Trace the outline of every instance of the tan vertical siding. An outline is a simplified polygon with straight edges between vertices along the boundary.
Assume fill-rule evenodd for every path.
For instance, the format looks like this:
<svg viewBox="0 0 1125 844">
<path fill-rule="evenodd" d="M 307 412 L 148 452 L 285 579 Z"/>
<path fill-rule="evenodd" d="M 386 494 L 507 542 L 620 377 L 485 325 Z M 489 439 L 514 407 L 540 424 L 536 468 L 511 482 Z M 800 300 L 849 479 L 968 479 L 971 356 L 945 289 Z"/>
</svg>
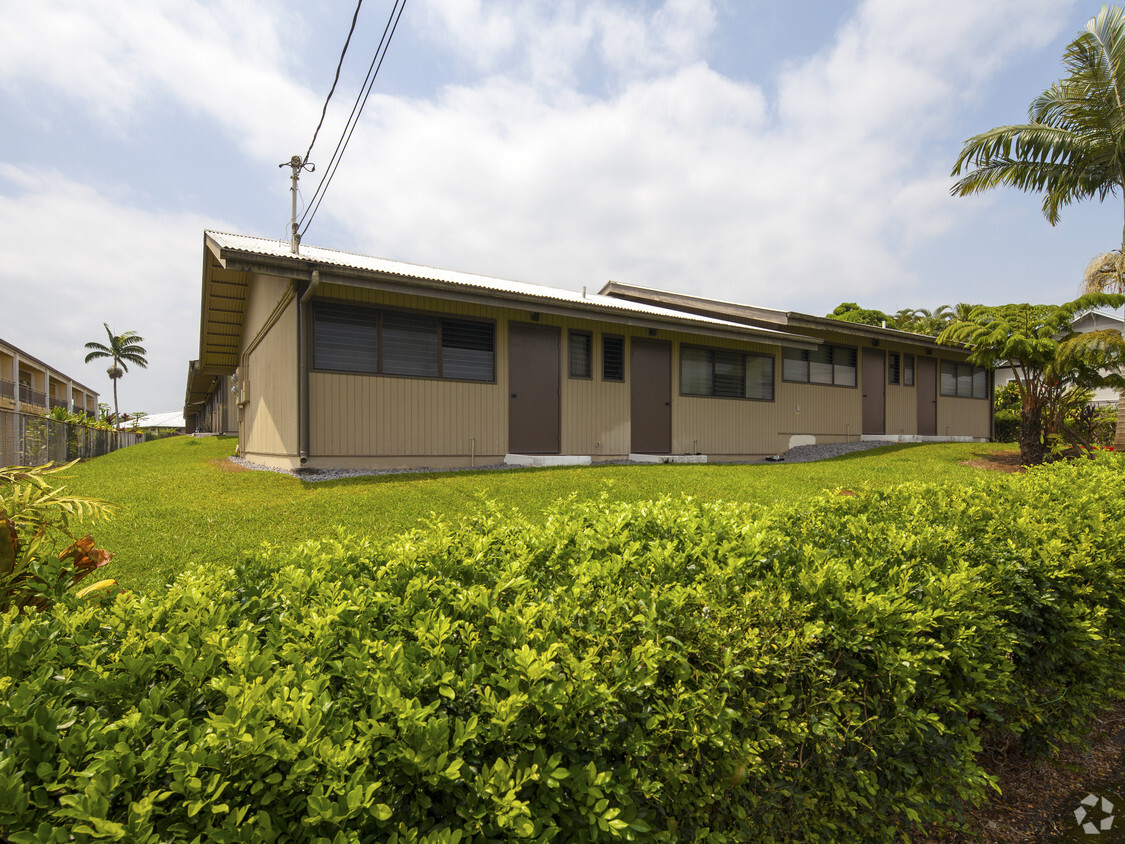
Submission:
<svg viewBox="0 0 1125 844">
<path fill-rule="evenodd" d="M 496 384 L 327 373 L 312 373 L 310 377 L 311 456 L 353 456 L 362 457 L 396 455 L 445 456 L 476 454 L 496 456 L 503 454 L 506 429 L 496 418 L 500 389 Z"/>
<path fill-rule="evenodd" d="M 288 279 L 265 275 L 254 275 L 247 297 L 243 326 L 241 351 L 245 352 L 247 345 L 251 343 L 284 295 L 289 291 L 290 283 Z"/>
<path fill-rule="evenodd" d="M 981 438 L 990 437 L 990 401 L 981 399 L 946 397 L 939 394 L 937 404 L 937 436 L 967 436 Z"/>
<path fill-rule="evenodd" d="M 560 452 L 599 457 L 623 456 L 630 450 L 630 351 L 633 337 L 653 338 L 672 342 L 672 453 L 745 456 L 784 452 L 794 435 L 811 436 L 822 442 L 859 439 L 862 425 L 862 354 L 857 354 L 857 387 L 844 387 L 782 382 L 780 347 L 662 330 L 653 335 L 645 329 L 542 313 L 537 324 L 559 328 Z M 508 323 L 532 321 L 528 311 L 325 283 L 317 289 L 317 299 L 490 320 L 495 324 L 495 383 L 313 371 L 310 375 L 310 465 L 425 465 L 428 459 L 438 466 L 465 461 L 470 453 L 483 460 L 508 453 Z M 265 414 L 266 431 L 252 447 L 296 455 L 296 325 L 291 306 L 253 357 L 245 430 L 259 427 L 250 415 Z M 774 402 L 680 396 L 680 348 L 686 344 L 769 355 L 774 361 Z M 949 404 L 939 401 L 939 434 L 988 436 L 987 402 Z M 889 436 L 916 434 L 916 388 L 887 384 L 886 429 Z M 590 331 L 592 342 L 592 378 L 569 378 L 568 343 L 570 330 Z M 606 333 L 625 337 L 625 382 L 602 381 L 602 336 Z M 251 293 L 246 324 L 264 321 L 286 285 L 278 278 Z M 865 343 L 840 332 L 819 332 L 823 340 L 862 349 Z M 288 360 L 285 376 L 258 369 L 274 358 Z M 904 344 L 899 349 L 889 344 L 885 350 L 920 356 L 921 349 Z M 281 400 L 293 402 L 292 414 L 273 415 Z M 293 419 L 291 430 L 278 426 L 276 419 Z M 262 389 L 275 398 L 263 404 Z"/>
<path fill-rule="evenodd" d="M 317 297 L 385 307 L 495 320 L 495 382 L 482 382 L 323 372 L 310 373 L 310 463 L 316 465 L 334 457 L 367 458 L 501 456 L 506 452 L 507 426 L 507 333 L 500 309 L 468 303 L 442 302 L 417 296 L 381 292 L 327 283 L 318 288 Z"/>
<path fill-rule="evenodd" d="M 596 457 L 623 456 L 628 453 L 631 433 L 629 423 L 629 389 L 630 331 L 618 326 L 609 326 L 589 320 L 557 318 L 551 323 L 561 326 L 560 372 L 561 408 L 561 451 L 565 454 L 588 455 Z M 625 382 L 603 381 L 602 354 L 603 337 L 605 333 L 625 337 Z M 569 334 L 571 330 L 591 332 L 591 378 L 571 378 L 569 374 Z"/>
<path fill-rule="evenodd" d="M 886 433 L 890 435 L 911 435 L 917 433 L 917 387 L 911 386 L 888 384 L 886 395 Z"/>
<path fill-rule="evenodd" d="M 248 401 L 244 408 L 241 448 L 244 454 L 252 459 L 254 455 L 294 457 L 297 453 L 297 342 L 296 301 L 289 303 L 279 319 L 254 349 L 243 356 L 246 361 L 244 378 L 248 383 Z"/>
</svg>

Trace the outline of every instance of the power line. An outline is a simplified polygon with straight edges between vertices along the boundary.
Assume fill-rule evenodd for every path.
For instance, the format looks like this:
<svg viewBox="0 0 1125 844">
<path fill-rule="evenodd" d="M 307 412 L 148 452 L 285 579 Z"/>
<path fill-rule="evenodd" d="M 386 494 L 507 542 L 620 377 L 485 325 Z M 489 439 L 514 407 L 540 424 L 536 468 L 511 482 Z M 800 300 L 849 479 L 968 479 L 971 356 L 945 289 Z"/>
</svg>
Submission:
<svg viewBox="0 0 1125 844">
<path fill-rule="evenodd" d="M 302 160 L 302 164 L 307 164 L 319 132 L 323 124 L 326 115 L 326 111 L 340 77 L 343 62 L 356 26 L 357 21 L 363 0 L 358 0 L 349 31 L 338 62 L 333 82 L 324 104 L 321 115 L 306 154 Z"/>
<path fill-rule="evenodd" d="M 353 107 L 329 163 L 322 173 L 322 177 L 299 222 L 301 236 L 305 233 L 312 221 L 337 170 L 368 99 L 406 4 L 406 0 L 395 0 L 387 23 Z"/>
</svg>

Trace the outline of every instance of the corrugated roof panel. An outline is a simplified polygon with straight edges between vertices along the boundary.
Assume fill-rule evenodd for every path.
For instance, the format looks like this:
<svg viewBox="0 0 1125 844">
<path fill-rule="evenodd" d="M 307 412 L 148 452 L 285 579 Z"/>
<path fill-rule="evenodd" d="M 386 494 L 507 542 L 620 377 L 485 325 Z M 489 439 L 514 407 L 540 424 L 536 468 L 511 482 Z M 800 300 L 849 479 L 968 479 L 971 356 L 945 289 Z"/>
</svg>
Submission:
<svg viewBox="0 0 1125 844">
<path fill-rule="evenodd" d="M 332 266 L 489 291 L 519 298 L 555 301 L 591 310 L 650 317 L 688 325 L 699 325 L 733 330 L 783 344 L 788 340 L 807 345 L 808 338 L 768 328 L 750 327 L 745 324 L 706 316 L 689 314 L 671 309 L 598 294 L 582 294 L 564 289 L 362 255 L 302 244 L 298 254 L 292 253 L 288 242 L 234 234 L 209 231 L 205 234 L 219 249 L 295 262 L 307 263 L 316 267 Z"/>
</svg>

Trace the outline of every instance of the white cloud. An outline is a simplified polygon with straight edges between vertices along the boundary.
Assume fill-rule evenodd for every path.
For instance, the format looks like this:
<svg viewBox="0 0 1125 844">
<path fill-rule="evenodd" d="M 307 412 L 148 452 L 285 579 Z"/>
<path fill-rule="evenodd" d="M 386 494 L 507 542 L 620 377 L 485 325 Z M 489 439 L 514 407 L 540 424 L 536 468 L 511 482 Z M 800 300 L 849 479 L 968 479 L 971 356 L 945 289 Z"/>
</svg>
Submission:
<svg viewBox="0 0 1125 844">
<path fill-rule="evenodd" d="M 416 98 L 374 95 L 307 242 L 334 228 L 347 249 L 575 288 L 611 279 L 820 313 L 840 301 L 900 295 L 919 285 L 929 269 L 914 266 L 911 257 L 938 237 L 985 223 L 984 204 L 950 203 L 948 169 L 963 134 L 952 128 L 960 110 L 1011 57 L 1056 37 L 1072 0 L 862 1 L 828 45 L 755 84 L 721 76 L 708 61 L 717 40 L 725 36 L 713 0 L 520 2 L 508 0 L 417 0 L 403 22 L 463 65 L 458 83 Z M 324 16 L 326 7 L 288 8 L 257 2 L 57 2 L 12 4 L 0 37 L 0 88 L 29 104 L 43 100 L 42 120 L 77 120 L 128 138 L 147 132 L 160 144 L 162 110 L 195 118 L 195 131 L 227 137 L 253 164 L 270 167 L 305 146 L 323 100 L 324 73 L 307 82 L 299 69 L 314 64 L 297 15 Z M 199 241 L 206 215 L 225 214 L 233 198 L 216 192 L 199 214 L 149 215 L 135 207 L 147 186 L 120 181 L 117 201 L 49 170 L 8 167 L 1 171 L 0 221 L 22 246 L 5 255 L 4 282 L 59 291 L 74 302 L 92 288 L 111 315 L 93 314 L 66 330 L 85 342 L 104 320 L 160 339 L 178 403 L 184 365 L 196 353 Z M 334 138 L 345 112 L 337 105 L 321 138 Z M 60 231 L 78 248 L 58 250 Z M 317 179 L 305 177 L 303 194 L 310 198 Z M 20 307 L 33 308 L 38 298 L 21 294 Z M 335 60 L 321 48 L 315 66 Z"/>
<path fill-rule="evenodd" d="M 2 330 L 4 339 L 101 393 L 103 402 L 113 391 L 102 364 L 83 364 L 85 341 L 104 339 L 104 321 L 117 333 L 131 329 L 144 337 L 150 366 L 143 370 L 132 368 L 118 386 L 123 409 L 170 410 L 182 407 L 188 360 L 198 356 L 200 279 L 204 218 L 194 214 L 160 215 L 117 203 L 86 186 L 49 171 L 35 171 L 0 164 L 0 225 L 7 243 L 19 246 L 6 250 L 1 280 L 5 313 L 21 315 L 18 319 L 6 319 Z"/>
<path fill-rule="evenodd" d="M 0 87 L 16 93 L 45 86 L 58 94 L 50 120 L 73 121 L 76 113 L 88 113 L 101 128 L 130 141 L 161 110 L 187 111 L 219 124 L 249 154 L 274 158 L 278 148 L 288 149 L 306 142 L 324 94 L 315 94 L 287 77 L 287 44 L 281 33 L 294 19 L 276 14 L 272 4 L 257 1 L 188 2 L 184 0 L 155 2 L 56 0 L 50 3 L 8 4 L 0 34 Z M 43 98 L 35 96 L 26 106 L 37 111 Z"/>
<path fill-rule="evenodd" d="M 349 153 L 350 184 L 334 186 L 330 213 L 352 232 L 361 249 L 568 286 L 596 285 L 610 277 L 774 305 L 813 309 L 847 289 L 849 299 L 912 280 L 909 250 L 951 227 L 946 160 L 918 161 L 949 123 L 957 105 L 1010 51 L 1039 45 L 1058 25 L 1057 3 L 1006 2 L 982 8 L 972 0 L 930 5 L 875 0 L 862 5 L 831 47 L 780 74 L 774 103 L 756 86 L 734 82 L 683 58 L 701 50 L 699 36 L 689 36 L 683 49 L 662 51 L 674 70 L 649 65 L 644 76 L 623 75 L 620 91 L 601 97 L 558 91 L 533 72 L 525 77 L 491 75 L 427 101 L 380 101 L 364 140 Z M 430 12 L 454 10 L 495 31 L 506 33 L 508 50 L 519 50 L 533 26 L 549 33 L 580 18 L 569 3 L 553 18 L 539 5 L 477 5 L 434 1 Z M 709 3 L 667 3 L 655 16 L 596 2 L 585 18 L 599 21 L 618 14 L 622 42 L 654 45 Z M 560 56 L 605 49 L 597 25 L 583 28 L 585 41 L 561 39 Z M 702 16 L 698 32 L 710 32 L 714 13 Z M 793 301 L 795 285 L 808 303 Z M 379 185 L 376 202 L 365 186 Z"/>
<path fill-rule="evenodd" d="M 425 0 L 419 5 L 428 36 L 480 73 L 517 75 L 547 88 L 570 85 L 591 69 L 591 62 L 610 75 L 609 85 L 661 72 L 667 72 L 702 59 L 718 18 L 712 0 L 667 0 L 651 13 L 642 5 L 611 0 L 584 2 L 531 3 L 512 0 L 484 3 L 479 0 Z"/>
</svg>

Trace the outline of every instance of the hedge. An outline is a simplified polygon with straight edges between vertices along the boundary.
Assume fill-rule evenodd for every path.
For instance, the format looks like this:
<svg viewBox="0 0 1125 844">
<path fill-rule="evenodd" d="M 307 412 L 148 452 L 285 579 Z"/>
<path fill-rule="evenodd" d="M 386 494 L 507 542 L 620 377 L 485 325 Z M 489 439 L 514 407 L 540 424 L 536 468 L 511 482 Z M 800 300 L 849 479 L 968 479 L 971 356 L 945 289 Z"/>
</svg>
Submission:
<svg viewBox="0 0 1125 844">
<path fill-rule="evenodd" d="M 984 741 L 1015 738 L 1034 751 L 1081 740 L 1091 715 L 1122 694 L 1125 660 L 1121 458 L 1105 456 L 959 487 L 910 484 L 884 490 L 844 490 L 805 502 L 756 508 L 673 498 L 645 504 L 568 501 L 540 525 L 494 509 L 378 544 L 345 535 L 188 571 L 161 594 L 125 594 L 103 608 L 68 599 L 49 612 L 0 619 L 0 832 L 14 842 L 116 840 L 394 842 L 531 841 L 892 841 L 981 801 L 996 785 L 976 760 Z"/>
</svg>

